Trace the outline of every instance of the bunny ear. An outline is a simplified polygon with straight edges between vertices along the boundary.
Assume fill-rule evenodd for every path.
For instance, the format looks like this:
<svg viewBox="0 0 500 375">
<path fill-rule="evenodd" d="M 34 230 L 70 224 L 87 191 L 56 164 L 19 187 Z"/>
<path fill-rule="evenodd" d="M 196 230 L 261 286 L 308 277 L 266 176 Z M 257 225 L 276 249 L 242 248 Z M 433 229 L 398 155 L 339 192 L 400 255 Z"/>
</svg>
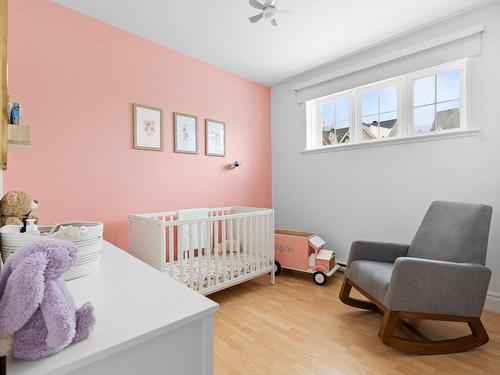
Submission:
<svg viewBox="0 0 500 375">
<path fill-rule="evenodd" d="M 20 261 L 14 266 L 10 266 L 10 274 L 6 276 L 5 288 L 0 300 L 0 336 L 4 336 L 11 335 L 23 326 L 33 315 L 43 299 L 45 279 L 44 275 L 48 260 L 46 256 L 36 251 Z M 0 281 L 4 281 L 4 275 Z"/>
</svg>

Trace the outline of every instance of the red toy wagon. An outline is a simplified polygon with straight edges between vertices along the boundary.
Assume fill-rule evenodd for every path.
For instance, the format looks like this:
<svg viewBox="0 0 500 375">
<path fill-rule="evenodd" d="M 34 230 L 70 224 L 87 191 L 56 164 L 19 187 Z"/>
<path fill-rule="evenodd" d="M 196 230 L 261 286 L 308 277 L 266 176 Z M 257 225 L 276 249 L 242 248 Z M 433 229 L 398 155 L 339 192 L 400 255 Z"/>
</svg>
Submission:
<svg viewBox="0 0 500 375">
<path fill-rule="evenodd" d="M 275 232 L 275 275 L 279 275 L 282 268 L 311 273 L 316 284 L 323 285 L 327 282 L 328 277 L 332 276 L 340 267 L 336 264 L 334 251 L 324 249 L 326 242 L 315 233 L 278 229 Z"/>
</svg>

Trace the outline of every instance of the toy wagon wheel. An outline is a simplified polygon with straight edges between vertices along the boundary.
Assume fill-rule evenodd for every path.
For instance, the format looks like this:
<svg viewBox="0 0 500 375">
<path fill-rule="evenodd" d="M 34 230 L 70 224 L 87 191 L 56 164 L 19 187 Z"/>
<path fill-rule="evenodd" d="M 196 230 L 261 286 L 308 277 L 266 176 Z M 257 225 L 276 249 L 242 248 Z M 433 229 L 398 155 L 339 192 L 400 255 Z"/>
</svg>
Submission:
<svg viewBox="0 0 500 375">
<path fill-rule="evenodd" d="M 280 263 L 277 261 L 275 261 L 274 264 L 274 270 L 275 276 L 276 276 L 280 275 L 282 267 L 281 269 L 281 267 Z"/>
<path fill-rule="evenodd" d="M 314 281 L 316 284 L 321 286 L 326 284 L 327 280 L 327 278 L 326 274 L 320 271 L 318 271 L 314 273 L 313 276 Z"/>
</svg>

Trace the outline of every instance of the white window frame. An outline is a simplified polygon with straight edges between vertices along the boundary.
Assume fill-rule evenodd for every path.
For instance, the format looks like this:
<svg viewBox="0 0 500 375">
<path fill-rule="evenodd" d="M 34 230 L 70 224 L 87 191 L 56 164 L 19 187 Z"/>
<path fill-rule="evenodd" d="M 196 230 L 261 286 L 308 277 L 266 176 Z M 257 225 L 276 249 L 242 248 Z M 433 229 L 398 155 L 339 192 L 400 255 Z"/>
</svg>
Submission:
<svg viewBox="0 0 500 375">
<path fill-rule="evenodd" d="M 379 90 L 386 87 L 395 85 L 397 92 L 397 106 L 396 110 L 397 114 L 397 131 L 396 138 L 402 134 L 400 129 L 404 128 L 403 124 L 405 117 L 402 110 L 402 92 L 404 84 L 402 76 L 389 79 L 366 85 L 357 88 L 353 90 L 356 98 L 356 142 L 362 142 L 362 102 L 361 95 L 370 91 Z M 383 138 L 378 138 L 379 140 Z"/>
<path fill-rule="evenodd" d="M 351 143 L 352 136 L 354 127 L 353 123 L 355 119 L 355 116 L 353 116 L 353 100 L 351 90 L 347 90 L 320 98 L 315 100 L 313 104 L 315 105 L 314 111 L 316 111 L 316 116 L 321 117 L 321 106 L 322 104 L 347 98 L 349 103 L 349 116 L 348 120 L 349 124 L 350 140 L 348 143 Z M 319 123 L 319 127 L 317 123 L 316 126 L 318 133 L 320 147 L 329 147 L 322 145 L 322 132 L 323 128 L 321 123 Z M 337 123 L 336 119 L 334 119 L 334 123 Z M 335 110 L 335 116 L 336 114 L 336 108 Z"/>
<path fill-rule="evenodd" d="M 470 87 L 468 69 L 469 60 L 465 58 L 454 62 L 443 64 L 414 72 L 354 88 L 308 101 L 304 104 L 305 112 L 305 149 L 302 153 L 311 153 L 323 151 L 378 146 L 380 145 L 425 140 L 436 137 L 465 136 L 473 136 L 478 134 L 479 130 L 470 128 L 469 116 L 469 93 Z M 461 70 L 460 115 L 460 127 L 455 129 L 436 130 L 431 132 L 415 134 L 413 122 L 413 80 L 453 70 Z M 397 134 L 393 137 L 380 138 L 368 141 L 362 141 L 361 135 L 362 129 L 361 94 L 366 92 L 396 84 L 398 96 L 397 103 L 397 118 L 398 124 Z M 349 97 L 350 113 L 350 143 L 322 146 L 322 126 L 315 121 L 319 111 L 319 103 L 337 99 Z"/>
<path fill-rule="evenodd" d="M 406 75 L 406 96 L 408 99 L 408 130 L 408 134 L 414 135 L 418 134 L 414 129 L 414 117 L 413 113 L 414 109 L 414 81 L 420 79 L 430 76 L 455 70 L 461 70 L 460 91 L 460 125 L 458 129 L 468 129 L 468 97 L 467 92 L 469 85 L 467 83 L 468 59 L 463 59 L 457 61 L 428 68 L 412 73 Z M 450 130 L 435 130 L 428 133 L 435 133 Z M 437 96 L 436 94 L 434 105 L 437 107 Z M 435 83 L 437 89 L 437 80 Z"/>
</svg>

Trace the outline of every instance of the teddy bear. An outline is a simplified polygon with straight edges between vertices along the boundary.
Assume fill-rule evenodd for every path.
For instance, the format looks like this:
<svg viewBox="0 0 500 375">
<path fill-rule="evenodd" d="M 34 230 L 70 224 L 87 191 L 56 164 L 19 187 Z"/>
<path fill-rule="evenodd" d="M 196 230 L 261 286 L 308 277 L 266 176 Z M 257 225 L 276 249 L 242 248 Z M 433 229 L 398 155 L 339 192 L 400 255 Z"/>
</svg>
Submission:
<svg viewBox="0 0 500 375">
<path fill-rule="evenodd" d="M 1 219 L 0 226 L 9 225 L 25 225 L 26 219 L 32 218 L 38 221 L 37 217 L 31 215 L 31 212 L 38 207 L 38 201 L 31 198 L 28 193 L 21 191 L 11 191 L 6 193 L 0 201 L 0 207 Z"/>
<path fill-rule="evenodd" d="M 43 358 L 53 354 L 68 346 L 87 339 L 94 325 L 95 319 L 92 305 L 88 302 L 77 308 L 73 299 L 66 287 L 63 276 L 77 261 L 77 247 L 68 241 L 50 239 L 34 242 L 17 251 L 9 257 L 0 276 L 0 355 L 6 355 L 10 354 L 15 358 L 33 360 Z"/>
</svg>

